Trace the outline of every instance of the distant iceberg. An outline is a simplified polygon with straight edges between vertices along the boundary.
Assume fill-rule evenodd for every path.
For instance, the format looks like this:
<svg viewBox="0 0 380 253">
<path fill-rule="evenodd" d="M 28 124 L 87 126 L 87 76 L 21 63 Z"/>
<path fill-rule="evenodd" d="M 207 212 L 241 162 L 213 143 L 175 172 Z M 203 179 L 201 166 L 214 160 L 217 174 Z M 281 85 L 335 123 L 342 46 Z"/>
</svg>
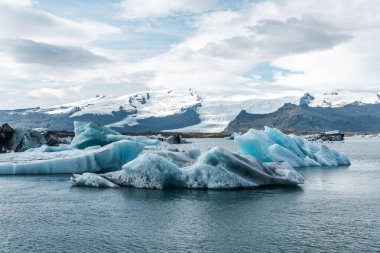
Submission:
<svg viewBox="0 0 380 253">
<path fill-rule="evenodd" d="M 263 163 L 253 157 L 238 155 L 219 147 L 215 147 L 200 156 L 196 161 L 194 158 L 197 152 L 193 150 L 189 152 L 162 151 L 158 152 L 155 151 L 145 152 L 137 158 L 123 166 L 122 170 L 99 175 L 103 178 L 116 185 L 140 188 L 158 188 L 158 189 L 175 187 L 182 188 L 228 189 L 239 188 L 248 188 L 266 185 L 295 185 L 302 184 L 304 180 L 302 176 L 291 167 L 287 162 Z M 92 186 L 99 187 L 98 182 L 89 179 L 89 173 L 81 175 L 73 175 L 71 181 L 73 185 L 82 186 Z"/>
<path fill-rule="evenodd" d="M 38 149 L 30 152 L 1 154 L 0 158 L 0 174 L 48 174 L 71 173 L 98 172 L 103 172 L 119 170 L 126 163 L 136 158 L 144 149 L 144 144 L 125 140 L 109 144 L 103 147 L 95 147 L 84 150 L 70 149 L 58 152 L 47 152 L 39 151 Z"/>
<path fill-rule="evenodd" d="M 320 146 L 310 142 L 301 137 L 290 134 L 291 135 L 286 135 L 279 130 L 274 128 L 264 127 L 266 128 L 262 131 L 251 129 L 246 133 L 240 136 L 236 136 L 235 141 L 239 147 L 241 154 L 249 155 L 258 159 L 263 162 L 270 162 L 287 161 L 291 166 L 296 167 L 321 166 L 327 166 L 350 165 L 350 161 L 346 155 L 334 149 L 324 145 Z"/>
<path fill-rule="evenodd" d="M 240 131 L 239 133 L 235 132 L 231 135 L 224 138 L 228 140 L 233 140 L 238 136 L 242 135 L 242 134 Z"/>
</svg>

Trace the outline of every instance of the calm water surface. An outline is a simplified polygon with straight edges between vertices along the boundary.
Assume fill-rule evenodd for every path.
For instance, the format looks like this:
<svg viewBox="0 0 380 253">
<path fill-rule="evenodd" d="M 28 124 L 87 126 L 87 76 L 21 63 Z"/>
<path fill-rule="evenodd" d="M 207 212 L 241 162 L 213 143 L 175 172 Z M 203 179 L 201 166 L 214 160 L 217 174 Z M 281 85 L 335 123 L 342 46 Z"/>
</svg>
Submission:
<svg viewBox="0 0 380 253">
<path fill-rule="evenodd" d="M 0 252 L 373 252 L 380 251 L 380 140 L 349 140 L 342 143 L 327 144 L 335 147 L 349 155 L 352 163 L 351 167 L 329 168 L 308 168 L 299 170 L 307 180 L 302 187 L 292 188 L 263 188 L 250 190 L 228 191 L 183 190 L 149 190 L 125 188 L 113 189 L 79 188 L 70 187 L 69 179 L 70 175 L 48 176 L 0 176 Z M 204 150 L 216 145 L 235 150 L 233 142 L 220 139 L 194 139 L 193 141 Z"/>
</svg>

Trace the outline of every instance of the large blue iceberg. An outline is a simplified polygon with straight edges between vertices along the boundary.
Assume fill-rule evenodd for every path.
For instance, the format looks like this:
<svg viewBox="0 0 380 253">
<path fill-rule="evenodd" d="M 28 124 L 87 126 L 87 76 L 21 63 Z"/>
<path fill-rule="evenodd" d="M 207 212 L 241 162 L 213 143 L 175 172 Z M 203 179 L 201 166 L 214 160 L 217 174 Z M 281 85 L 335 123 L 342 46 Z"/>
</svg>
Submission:
<svg viewBox="0 0 380 253">
<path fill-rule="evenodd" d="M 80 150 L 76 149 L 72 150 L 67 150 L 59 152 L 45 152 L 36 150 L 32 152 L 12 153 L 2 154 L 0 157 L 0 174 L 46 174 L 69 173 L 102 172 L 120 170 L 124 164 L 136 158 L 144 149 L 144 144 L 125 140 L 123 141 L 115 142 L 102 147 L 97 147 L 84 150 Z"/>
<path fill-rule="evenodd" d="M 264 127 L 266 128 L 262 131 L 251 129 L 246 133 L 240 136 L 235 136 L 235 142 L 238 144 L 241 154 L 249 155 L 258 159 L 263 162 L 270 162 L 287 161 L 291 166 L 296 167 L 321 166 L 327 166 L 350 165 L 350 161 L 346 155 L 324 145 L 320 146 L 310 142 L 301 137 L 290 134 L 291 135 L 286 135 L 279 130 L 274 128 Z"/>
<path fill-rule="evenodd" d="M 266 185 L 296 185 L 304 183 L 303 177 L 290 166 L 287 162 L 263 163 L 253 157 L 239 155 L 218 147 L 214 147 L 200 156 L 196 161 L 195 158 L 197 151 L 186 152 L 166 151 L 153 151 L 145 152 L 137 158 L 123 166 L 123 170 L 98 175 L 116 185 L 140 188 L 158 188 L 158 189 L 175 187 L 184 188 L 230 189 L 235 188 L 248 188 Z M 92 186 L 99 187 L 98 180 L 92 185 L 92 181 L 88 180 L 91 174 L 75 175 L 71 178 L 72 185 L 85 186 Z M 103 180 L 102 186 L 106 186 Z"/>
<path fill-rule="evenodd" d="M 86 122 L 74 121 L 74 130 L 75 136 L 71 142 L 70 147 L 80 149 L 84 149 L 93 146 L 103 146 L 108 144 L 114 142 L 122 140 L 128 140 L 141 143 L 145 145 L 152 146 L 157 145 L 161 142 L 156 139 L 152 139 L 145 136 L 129 136 L 123 135 L 118 132 L 111 129 L 107 127 L 101 126 L 95 123 L 91 122 Z"/>
</svg>

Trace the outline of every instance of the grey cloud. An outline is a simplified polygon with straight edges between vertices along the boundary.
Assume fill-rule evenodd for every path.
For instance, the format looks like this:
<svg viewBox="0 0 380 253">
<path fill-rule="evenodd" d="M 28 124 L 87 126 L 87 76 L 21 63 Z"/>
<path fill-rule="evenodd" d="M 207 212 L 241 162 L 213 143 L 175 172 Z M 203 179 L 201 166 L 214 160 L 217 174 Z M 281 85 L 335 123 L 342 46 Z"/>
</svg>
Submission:
<svg viewBox="0 0 380 253">
<path fill-rule="evenodd" d="M 81 47 L 63 46 L 51 45 L 51 44 L 36 42 L 29 40 L 2 40 L 0 46 L 0 50 L 8 54 L 15 60 L 22 63 L 41 65 L 47 67 L 62 68 L 66 69 L 73 68 L 91 68 L 100 63 L 106 63 L 110 61 L 106 58 L 95 54 Z"/>
<path fill-rule="evenodd" d="M 260 20 L 257 25 L 248 28 L 248 36 L 234 37 L 219 43 L 213 43 L 206 46 L 203 50 L 205 53 L 220 57 L 240 57 L 239 53 L 247 53 L 256 51 L 262 57 L 267 57 L 266 60 L 290 54 L 303 53 L 318 50 L 323 50 L 328 49 L 352 39 L 351 34 L 341 32 L 337 28 L 326 23 L 320 22 L 318 20 L 305 18 L 300 19 L 292 18 L 284 22 L 276 20 Z"/>
<path fill-rule="evenodd" d="M 339 44 L 349 41 L 352 37 L 352 35 L 341 32 L 332 26 L 325 23 L 318 22 L 318 20 L 304 18 L 302 19 L 291 18 L 284 22 L 273 20 L 262 20 L 256 26 L 251 29 L 260 36 L 263 36 L 263 39 L 257 41 L 257 46 L 261 48 L 275 52 L 279 54 L 302 53 L 315 50 L 322 50 L 331 48 Z"/>
</svg>

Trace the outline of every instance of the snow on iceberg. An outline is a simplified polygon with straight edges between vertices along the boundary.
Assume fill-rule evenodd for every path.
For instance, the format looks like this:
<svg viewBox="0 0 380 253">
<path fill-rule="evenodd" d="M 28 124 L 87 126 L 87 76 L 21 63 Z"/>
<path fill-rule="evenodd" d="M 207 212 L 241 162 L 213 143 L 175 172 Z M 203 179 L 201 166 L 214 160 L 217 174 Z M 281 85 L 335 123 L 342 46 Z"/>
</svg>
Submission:
<svg viewBox="0 0 380 253">
<path fill-rule="evenodd" d="M 189 148 L 184 149 L 180 149 L 179 147 L 164 142 L 159 145 L 155 147 L 155 149 L 150 151 L 170 161 L 180 167 L 183 167 L 188 166 L 194 164 L 201 154 L 201 153 L 200 149 L 194 146 Z"/>
<path fill-rule="evenodd" d="M 236 136 L 235 141 L 238 144 L 241 154 L 249 155 L 258 159 L 263 162 L 270 162 L 287 161 L 291 166 L 296 167 L 319 166 L 327 166 L 350 165 L 350 161 L 346 155 L 324 145 L 320 146 L 310 142 L 301 137 L 293 135 L 286 135 L 279 130 L 274 128 L 264 127 L 266 128 L 262 131 L 251 129 L 246 133 L 240 136 Z"/>
<path fill-rule="evenodd" d="M 235 154 L 219 147 L 215 147 L 202 155 L 192 164 L 188 166 L 181 166 L 183 157 L 179 155 L 174 156 L 162 155 L 163 152 L 146 152 L 142 154 L 137 158 L 123 166 L 123 170 L 107 173 L 99 176 L 117 185 L 141 188 L 170 188 L 174 187 L 185 188 L 231 189 L 236 188 L 256 187 L 264 185 L 293 185 L 302 184 L 304 180 L 302 176 L 291 167 L 287 162 L 267 163 L 265 164 L 250 156 L 243 156 Z M 93 184 L 87 182 L 88 175 L 74 175 L 74 185 L 93 186 Z"/>
<path fill-rule="evenodd" d="M 70 145 L 72 148 L 83 149 L 93 146 L 103 146 L 113 142 L 124 140 L 128 140 L 141 143 L 150 146 L 159 145 L 160 141 L 156 139 L 151 139 L 147 137 L 143 136 L 128 136 L 122 135 L 116 131 L 115 131 L 110 128 L 102 126 L 92 122 L 86 122 L 74 121 L 74 128 L 75 136 L 72 141 Z"/>
<path fill-rule="evenodd" d="M 73 175 L 70 179 L 71 183 L 76 186 L 86 186 L 97 187 L 114 188 L 119 187 L 119 186 L 100 176 L 96 174 L 92 173 L 84 173 L 81 175 L 77 174 L 73 174 Z"/>
<path fill-rule="evenodd" d="M 59 152 L 45 152 L 37 150 L 29 152 L 17 153 L 8 153 L 0 156 L 0 174 L 47 174 L 70 173 L 99 172 L 105 172 L 118 170 L 126 163 L 136 158 L 144 149 L 144 144 L 125 140 L 123 141 L 115 142 L 99 148 L 92 148 L 85 150 L 67 150 Z"/>
</svg>

